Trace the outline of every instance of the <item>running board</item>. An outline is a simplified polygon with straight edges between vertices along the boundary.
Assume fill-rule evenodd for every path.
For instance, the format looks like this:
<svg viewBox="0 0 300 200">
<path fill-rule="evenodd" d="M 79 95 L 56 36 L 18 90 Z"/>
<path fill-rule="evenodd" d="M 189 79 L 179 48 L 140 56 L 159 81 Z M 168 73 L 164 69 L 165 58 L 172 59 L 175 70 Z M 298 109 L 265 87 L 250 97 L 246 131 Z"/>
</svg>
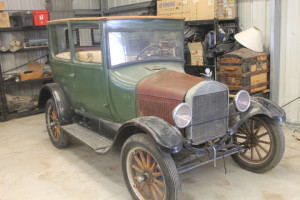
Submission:
<svg viewBox="0 0 300 200">
<path fill-rule="evenodd" d="M 62 130 L 63 130 L 76 138 L 90 147 L 97 153 L 103 154 L 108 152 L 109 151 L 111 146 L 112 146 L 112 141 L 78 124 L 73 124 L 69 125 L 61 126 Z"/>
</svg>

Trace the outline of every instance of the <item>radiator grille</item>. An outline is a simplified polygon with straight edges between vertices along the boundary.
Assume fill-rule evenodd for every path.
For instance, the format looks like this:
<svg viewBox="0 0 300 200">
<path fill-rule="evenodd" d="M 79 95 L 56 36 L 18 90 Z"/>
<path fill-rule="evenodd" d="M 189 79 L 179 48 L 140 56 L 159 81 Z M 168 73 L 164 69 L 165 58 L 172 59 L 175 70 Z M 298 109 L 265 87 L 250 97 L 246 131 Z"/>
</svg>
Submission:
<svg viewBox="0 0 300 200">
<path fill-rule="evenodd" d="M 228 115 L 228 92 L 227 90 L 221 91 L 213 93 L 204 94 L 197 96 L 193 97 L 193 103 L 192 108 L 193 112 L 191 132 L 192 136 L 193 143 L 199 144 L 222 136 L 226 133 L 227 125 L 227 118 L 223 118 Z"/>
</svg>

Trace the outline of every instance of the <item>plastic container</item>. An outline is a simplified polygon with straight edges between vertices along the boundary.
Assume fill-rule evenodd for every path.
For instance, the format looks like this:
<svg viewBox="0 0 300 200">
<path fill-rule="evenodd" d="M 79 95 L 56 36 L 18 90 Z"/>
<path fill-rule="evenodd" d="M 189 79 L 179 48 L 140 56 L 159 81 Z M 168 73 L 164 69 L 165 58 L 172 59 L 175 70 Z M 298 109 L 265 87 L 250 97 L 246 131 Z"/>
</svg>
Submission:
<svg viewBox="0 0 300 200">
<path fill-rule="evenodd" d="M 34 10 L 33 13 L 33 18 L 34 26 L 46 26 L 47 21 L 49 21 L 49 11 L 47 10 Z"/>
</svg>

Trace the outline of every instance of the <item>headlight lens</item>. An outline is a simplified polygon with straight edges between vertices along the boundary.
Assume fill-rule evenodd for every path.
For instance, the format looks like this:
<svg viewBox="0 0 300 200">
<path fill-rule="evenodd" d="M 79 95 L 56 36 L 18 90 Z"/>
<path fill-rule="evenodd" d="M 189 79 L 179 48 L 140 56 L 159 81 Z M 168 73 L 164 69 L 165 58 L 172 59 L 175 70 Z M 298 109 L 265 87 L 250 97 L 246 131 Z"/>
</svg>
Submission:
<svg viewBox="0 0 300 200">
<path fill-rule="evenodd" d="M 190 107 L 189 105 L 185 103 L 181 103 L 174 109 L 172 113 L 173 119 L 175 123 L 178 128 L 185 128 L 191 121 L 192 116 L 192 112 Z"/>
<path fill-rule="evenodd" d="M 243 112 L 244 112 L 249 109 L 251 99 L 249 93 L 247 91 L 243 90 L 242 90 L 238 92 L 234 98 L 234 102 L 236 107 L 238 111 Z"/>
</svg>

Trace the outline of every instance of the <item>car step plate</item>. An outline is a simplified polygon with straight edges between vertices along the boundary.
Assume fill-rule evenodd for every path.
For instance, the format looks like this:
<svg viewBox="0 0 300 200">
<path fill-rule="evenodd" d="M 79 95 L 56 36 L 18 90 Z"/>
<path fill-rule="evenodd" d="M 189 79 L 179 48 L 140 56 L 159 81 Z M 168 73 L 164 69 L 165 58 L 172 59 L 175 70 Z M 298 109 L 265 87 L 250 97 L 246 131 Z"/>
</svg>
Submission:
<svg viewBox="0 0 300 200">
<path fill-rule="evenodd" d="M 69 125 L 61 126 L 62 129 L 73 136 L 81 141 L 93 149 L 98 153 L 106 153 L 110 148 L 112 144 L 112 141 L 88 129 L 78 124 L 73 124 Z"/>
</svg>

